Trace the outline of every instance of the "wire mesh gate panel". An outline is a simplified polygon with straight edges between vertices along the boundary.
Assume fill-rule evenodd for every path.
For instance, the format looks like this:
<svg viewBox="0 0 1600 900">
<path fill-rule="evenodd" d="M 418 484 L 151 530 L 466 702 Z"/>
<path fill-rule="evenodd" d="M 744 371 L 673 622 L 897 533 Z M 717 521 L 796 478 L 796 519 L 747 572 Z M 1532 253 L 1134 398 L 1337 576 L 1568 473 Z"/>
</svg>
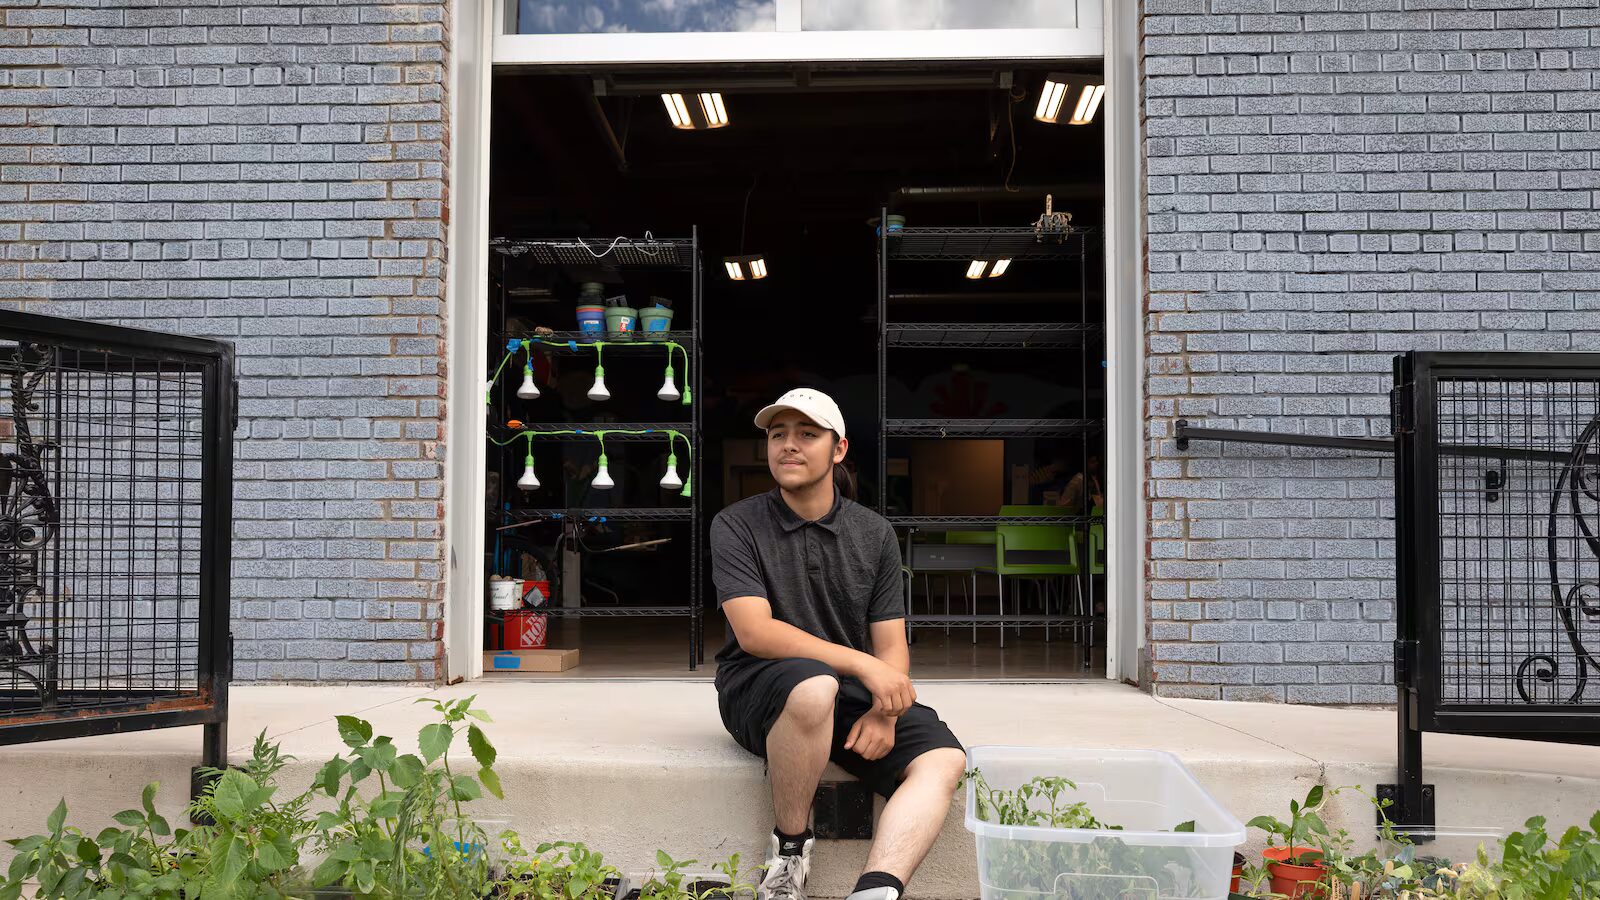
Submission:
<svg viewBox="0 0 1600 900">
<path fill-rule="evenodd" d="M 1400 637 L 1419 649 L 1411 675 L 1418 703 L 1418 724 L 1425 730 L 1597 739 L 1600 722 L 1600 407 L 1600 354 L 1416 354 L 1402 361 L 1397 402 L 1401 416 L 1399 485 L 1402 576 Z"/>
<path fill-rule="evenodd" d="M 228 637 L 233 409 L 232 348 L 223 343 L 12 312 L 0 312 L 0 744 L 187 724 L 207 724 L 207 756 L 222 742 L 231 654 Z"/>
</svg>

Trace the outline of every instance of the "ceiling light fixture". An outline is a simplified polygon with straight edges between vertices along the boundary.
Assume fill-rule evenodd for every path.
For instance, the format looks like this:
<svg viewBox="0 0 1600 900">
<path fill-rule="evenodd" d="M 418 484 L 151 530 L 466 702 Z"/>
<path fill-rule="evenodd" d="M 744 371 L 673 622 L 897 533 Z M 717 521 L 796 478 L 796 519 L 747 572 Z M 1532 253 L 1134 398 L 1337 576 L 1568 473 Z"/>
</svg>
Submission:
<svg viewBox="0 0 1600 900">
<path fill-rule="evenodd" d="M 975 259 L 970 264 L 965 276 L 969 279 L 978 280 L 986 277 L 995 278 L 1002 276 L 1008 269 L 1011 261 L 1008 257 L 995 260 L 989 260 Z"/>
<path fill-rule="evenodd" d="M 736 282 L 766 279 L 768 271 L 763 254 L 744 254 L 750 200 L 759 180 L 759 173 L 752 180 L 752 184 L 746 193 L 741 220 L 741 231 L 739 247 L 741 255 L 727 256 L 723 260 L 729 279 Z"/>
<path fill-rule="evenodd" d="M 725 257 L 724 263 L 729 279 L 735 281 L 758 280 L 767 277 L 768 271 L 763 256 L 757 254 L 753 255 Z"/>
<path fill-rule="evenodd" d="M 1092 122 L 1102 100 L 1105 88 L 1093 75 L 1075 75 L 1053 72 L 1047 74 L 1033 118 L 1039 121 L 1053 124 L 1059 122 L 1061 111 L 1068 96 L 1073 94 L 1077 96 L 1069 124 L 1076 125 L 1086 125 Z"/>
<path fill-rule="evenodd" d="M 660 94 L 673 127 L 682 130 L 706 130 L 722 128 L 729 124 L 729 119 L 722 95 L 718 92 L 703 92 L 693 96 L 689 101 L 682 92 Z"/>
</svg>

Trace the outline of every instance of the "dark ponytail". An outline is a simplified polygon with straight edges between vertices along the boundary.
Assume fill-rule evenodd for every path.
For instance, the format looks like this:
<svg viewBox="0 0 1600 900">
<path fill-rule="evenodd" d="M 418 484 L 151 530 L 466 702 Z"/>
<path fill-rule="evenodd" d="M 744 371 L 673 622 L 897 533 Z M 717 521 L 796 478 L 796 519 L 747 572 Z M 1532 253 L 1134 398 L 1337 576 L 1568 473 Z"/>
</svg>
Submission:
<svg viewBox="0 0 1600 900">
<path fill-rule="evenodd" d="M 837 493 L 854 502 L 857 498 L 857 486 L 855 476 L 842 464 L 834 464 L 832 468 L 833 482 Z"/>
</svg>

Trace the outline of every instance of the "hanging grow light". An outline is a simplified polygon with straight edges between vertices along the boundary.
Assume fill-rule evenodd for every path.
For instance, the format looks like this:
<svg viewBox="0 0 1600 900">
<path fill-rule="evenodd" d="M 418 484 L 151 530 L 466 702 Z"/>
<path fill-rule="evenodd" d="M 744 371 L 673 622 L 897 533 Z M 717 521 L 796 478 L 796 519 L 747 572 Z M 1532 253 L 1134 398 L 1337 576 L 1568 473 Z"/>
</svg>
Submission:
<svg viewBox="0 0 1600 900">
<path fill-rule="evenodd" d="M 969 265 L 966 275 L 967 279 L 978 280 L 984 278 L 996 278 L 1002 276 L 1007 270 L 1012 260 L 1008 258 L 993 260 L 973 260 Z"/>
<path fill-rule="evenodd" d="M 524 373 L 524 378 L 521 385 L 516 392 L 517 397 L 524 399 L 535 399 L 540 396 L 540 392 L 535 382 L 531 366 L 525 366 Z"/>
<path fill-rule="evenodd" d="M 660 94 L 673 127 L 682 130 L 705 130 L 721 128 L 729 124 L 727 110 L 721 94 L 717 92 L 703 92 L 693 96 L 693 100 L 686 100 L 684 94 L 675 92 Z"/>
<path fill-rule="evenodd" d="M 733 281 L 760 280 L 768 276 L 768 270 L 763 255 L 759 254 L 725 257 L 724 264 L 729 278 Z"/>
</svg>

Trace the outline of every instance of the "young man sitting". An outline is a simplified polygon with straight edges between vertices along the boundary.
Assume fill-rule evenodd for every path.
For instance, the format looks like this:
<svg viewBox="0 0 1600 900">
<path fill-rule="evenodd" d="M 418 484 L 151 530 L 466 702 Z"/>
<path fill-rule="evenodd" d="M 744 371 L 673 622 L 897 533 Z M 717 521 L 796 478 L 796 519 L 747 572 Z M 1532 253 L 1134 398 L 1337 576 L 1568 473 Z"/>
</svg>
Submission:
<svg viewBox="0 0 1600 900">
<path fill-rule="evenodd" d="M 845 495 L 853 492 L 848 473 L 840 466 L 849 448 L 845 425 L 835 402 L 820 392 L 800 388 L 759 412 L 755 424 L 767 432 L 767 461 L 779 488 L 732 505 L 716 516 L 710 532 L 714 584 L 731 633 L 718 658 L 716 684 L 722 721 L 740 745 L 767 761 L 776 823 L 759 900 L 803 900 L 813 840 L 809 826 L 812 800 L 829 759 L 888 799 L 865 868 L 849 900 L 897 900 L 939 833 L 965 766 L 965 751 L 934 710 L 918 703 L 910 677 L 901 560 L 895 532 L 885 519 Z"/>
</svg>

